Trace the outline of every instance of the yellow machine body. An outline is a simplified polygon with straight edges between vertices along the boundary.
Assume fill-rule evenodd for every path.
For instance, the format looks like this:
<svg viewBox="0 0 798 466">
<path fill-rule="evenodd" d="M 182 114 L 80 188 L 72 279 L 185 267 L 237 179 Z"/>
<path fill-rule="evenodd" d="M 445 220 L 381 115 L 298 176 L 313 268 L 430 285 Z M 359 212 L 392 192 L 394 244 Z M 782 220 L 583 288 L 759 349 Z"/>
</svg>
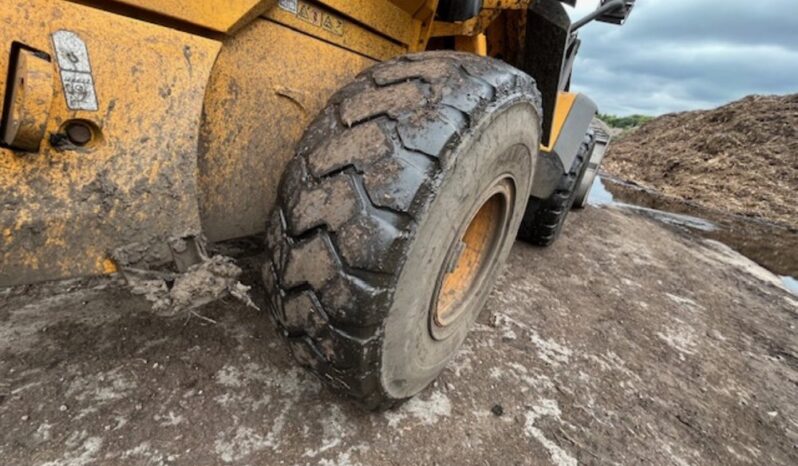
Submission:
<svg viewBox="0 0 798 466">
<path fill-rule="evenodd" d="M 197 197 L 197 146 L 206 84 L 221 46 L 220 42 L 72 3 L 46 0 L 15 1 L 0 10 L 0 70 L 8 70 L 15 53 L 29 61 L 38 60 L 49 73 L 49 80 L 15 79 L 19 66 L 0 76 L 0 88 L 24 97 L 3 101 L 3 127 L 8 127 L 15 115 L 25 115 L 21 124 L 43 128 L 35 150 L 8 140 L 0 152 L 0 185 L 2 189 L 0 216 L 0 286 L 67 277 L 100 274 L 117 271 L 112 256 L 114 249 L 127 246 L 153 261 L 169 255 L 165 239 L 182 231 L 201 231 Z M 69 121 L 82 122 L 92 133 L 90 142 L 79 147 L 69 143 L 63 134 Z M 63 57 L 58 58 L 53 35 L 61 31 L 67 34 Z M 90 72 L 77 70 L 86 63 Z M 33 94 L 39 97 L 28 99 L 23 96 Z"/>
<path fill-rule="evenodd" d="M 482 54 L 512 53 L 505 37 L 531 2 L 486 0 L 478 17 L 461 23 L 434 22 L 437 0 L 231 0 L 121 0 L 116 2 L 47 0 L 13 0 L 0 11 L 0 90 L 3 94 L 0 157 L 0 286 L 116 272 L 121 268 L 144 269 L 173 260 L 175 240 L 206 237 L 215 242 L 263 232 L 282 172 L 306 126 L 331 95 L 369 65 L 409 52 L 426 50 L 432 43 Z M 503 11 L 514 21 L 501 23 Z"/>
</svg>

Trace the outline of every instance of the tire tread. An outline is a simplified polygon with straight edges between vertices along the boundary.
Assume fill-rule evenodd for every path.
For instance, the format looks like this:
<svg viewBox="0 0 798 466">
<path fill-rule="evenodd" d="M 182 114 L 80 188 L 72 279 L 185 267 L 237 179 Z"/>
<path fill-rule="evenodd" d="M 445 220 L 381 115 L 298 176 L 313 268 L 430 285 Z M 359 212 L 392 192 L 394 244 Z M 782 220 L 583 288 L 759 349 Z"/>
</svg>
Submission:
<svg viewBox="0 0 798 466">
<path fill-rule="evenodd" d="M 273 317 L 296 359 L 334 389 L 351 396 L 370 409 L 386 409 L 400 402 L 383 392 L 379 378 L 380 345 L 384 315 L 416 227 L 450 161 L 444 160 L 447 152 L 479 117 L 482 111 L 503 95 L 533 102 L 540 116 L 540 96 L 531 78 L 501 61 L 455 52 L 428 52 L 401 57 L 372 67 L 331 97 L 328 105 L 309 126 L 283 176 L 266 241 L 269 260 L 264 266 L 263 273 Z M 344 196 L 351 196 L 352 202 L 341 202 Z M 299 301 L 311 309 L 299 309 Z"/>
<path fill-rule="evenodd" d="M 534 245 L 542 247 L 547 247 L 554 243 L 561 233 L 566 218 L 574 202 L 576 191 L 588 165 L 595 141 L 592 131 L 588 131 L 579 148 L 576 159 L 568 173 L 563 175 L 554 193 L 547 199 L 543 200 L 531 198 L 526 210 L 518 235 L 519 239 Z"/>
</svg>

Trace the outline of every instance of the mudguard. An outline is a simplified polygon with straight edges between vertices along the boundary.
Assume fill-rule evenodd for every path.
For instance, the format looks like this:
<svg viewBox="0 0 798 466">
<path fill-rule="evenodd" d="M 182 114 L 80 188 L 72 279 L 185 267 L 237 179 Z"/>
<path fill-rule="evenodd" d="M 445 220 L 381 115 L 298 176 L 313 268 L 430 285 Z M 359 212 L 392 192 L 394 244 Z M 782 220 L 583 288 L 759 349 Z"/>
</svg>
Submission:
<svg viewBox="0 0 798 466">
<path fill-rule="evenodd" d="M 520 59 L 514 65 L 534 78 L 542 97 L 544 114 L 542 125 L 543 133 L 542 144 L 549 145 L 553 137 L 552 133 L 555 115 L 555 109 L 558 104 L 559 92 L 566 90 L 561 83 L 563 75 L 567 74 L 565 57 L 572 37 L 570 31 L 571 21 L 561 2 L 557 0 L 536 0 L 530 5 L 526 16 L 524 38 Z"/>
<path fill-rule="evenodd" d="M 553 124 L 552 135 L 549 145 L 541 148 L 531 195 L 540 199 L 546 199 L 553 193 L 560 178 L 569 171 L 576 157 L 581 144 L 597 111 L 597 105 L 590 99 L 582 94 L 561 92 L 558 96 L 556 109 Z"/>
</svg>

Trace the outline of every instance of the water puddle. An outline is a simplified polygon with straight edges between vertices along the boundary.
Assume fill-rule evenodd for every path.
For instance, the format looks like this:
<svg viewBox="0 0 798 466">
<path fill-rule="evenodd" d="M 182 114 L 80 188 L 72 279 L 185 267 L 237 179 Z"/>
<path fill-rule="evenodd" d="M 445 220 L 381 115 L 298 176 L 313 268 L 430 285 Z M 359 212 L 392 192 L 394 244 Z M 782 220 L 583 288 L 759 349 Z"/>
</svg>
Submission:
<svg viewBox="0 0 798 466">
<path fill-rule="evenodd" d="M 792 292 L 794 294 L 798 296 L 798 281 L 796 278 L 787 276 L 782 276 L 782 280 L 786 288 Z"/>
<path fill-rule="evenodd" d="M 619 205 L 648 217 L 670 225 L 685 228 L 703 237 L 719 241 L 740 252 L 782 278 L 784 286 L 798 296 L 798 233 L 798 229 L 743 216 L 730 214 L 710 209 L 667 196 L 609 176 L 605 175 L 596 179 L 587 202 L 593 205 Z"/>
</svg>

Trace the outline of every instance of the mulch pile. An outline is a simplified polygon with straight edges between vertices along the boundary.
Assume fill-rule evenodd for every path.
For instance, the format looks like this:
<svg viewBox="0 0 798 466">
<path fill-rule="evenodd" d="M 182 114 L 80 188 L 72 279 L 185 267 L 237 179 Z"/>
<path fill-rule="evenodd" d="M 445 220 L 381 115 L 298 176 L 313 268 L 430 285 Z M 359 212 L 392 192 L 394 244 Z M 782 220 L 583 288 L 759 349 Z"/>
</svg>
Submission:
<svg viewBox="0 0 798 466">
<path fill-rule="evenodd" d="M 604 162 L 603 169 L 614 175 L 670 196 L 674 196 L 707 207 L 798 227 L 798 94 L 784 96 L 751 96 L 713 110 L 687 112 L 664 115 L 615 140 Z"/>
</svg>

